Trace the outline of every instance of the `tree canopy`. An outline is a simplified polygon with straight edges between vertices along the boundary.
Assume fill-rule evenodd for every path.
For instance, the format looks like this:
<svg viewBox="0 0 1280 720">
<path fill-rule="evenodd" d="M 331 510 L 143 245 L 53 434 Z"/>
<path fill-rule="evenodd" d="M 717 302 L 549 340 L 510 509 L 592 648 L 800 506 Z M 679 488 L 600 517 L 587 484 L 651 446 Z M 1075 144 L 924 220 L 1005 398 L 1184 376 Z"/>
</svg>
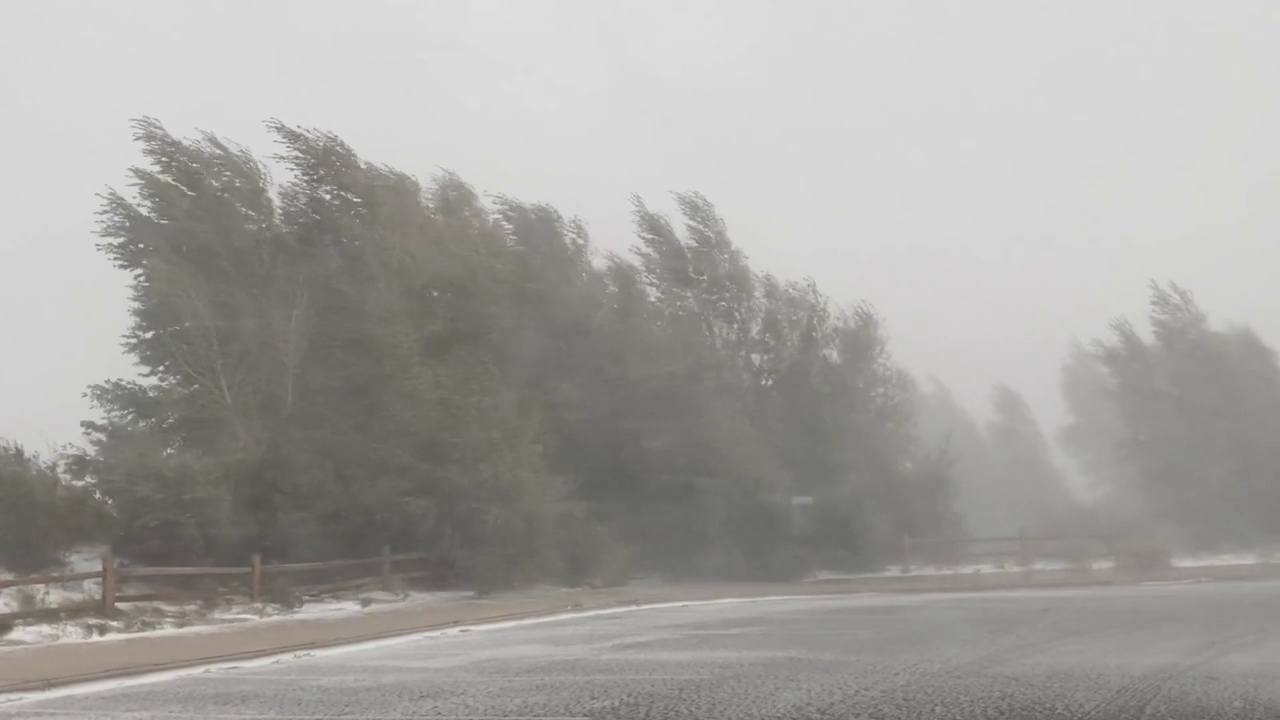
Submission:
<svg viewBox="0 0 1280 720">
<path fill-rule="evenodd" d="M 1274 442 L 1280 431 L 1280 371 L 1274 351 L 1245 326 L 1214 327 L 1186 287 L 1152 282 L 1148 310 L 1151 338 L 1145 338 L 1123 317 L 1112 323 L 1110 336 L 1073 349 L 1063 370 L 1063 388 L 1072 418 L 1063 433 L 1064 444 L 1106 494 L 1106 504 L 1126 510 L 1187 549 L 1205 550 L 1226 547 L 1257 547 L 1280 539 L 1280 447 Z"/>
<path fill-rule="evenodd" d="M 89 391 L 100 418 L 85 424 L 90 443 L 76 465 L 113 508 L 117 548 L 147 562 L 241 561 L 256 550 L 280 560 L 365 554 L 384 543 L 446 554 L 472 574 L 497 584 L 635 570 L 676 575 L 759 577 L 796 573 L 801 550 L 851 565 L 876 563 L 904 533 L 937 534 L 951 521 L 950 475 L 916 433 L 913 380 L 890 354 L 883 319 L 869 306 L 839 309 L 810 280 L 784 281 L 752 269 L 710 201 L 696 192 L 675 194 L 675 220 L 633 198 L 634 247 L 627 255 L 597 253 L 584 224 L 549 207 L 499 195 L 486 199 L 448 172 L 425 183 L 399 170 L 365 161 L 335 135 L 271 121 L 282 181 L 248 150 L 210 134 L 181 140 L 150 118 L 133 125 L 145 162 L 132 170 L 130 189 L 105 193 L 100 216 L 101 250 L 132 279 L 132 324 L 124 345 L 142 370 L 139 380 L 106 380 Z M 794 539 L 788 526 L 789 498 L 797 493 L 819 498 L 813 535 Z"/>
<path fill-rule="evenodd" d="M 150 118 L 132 126 L 144 161 L 130 172 L 129 187 L 102 195 L 99 249 L 131 279 L 131 326 L 122 340 L 141 373 L 90 387 L 96 418 L 85 422 L 86 446 L 51 462 L 0 443 L 0 566 L 39 568 L 73 542 L 105 537 L 125 556 L 158 564 L 243 561 L 254 551 L 279 561 L 371 555 L 384 545 L 432 552 L 478 584 L 617 582 L 636 572 L 677 577 L 778 578 L 800 574 L 810 565 L 867 569 L 897 559 L 902 538 L 1061 532 L 1103 525 L 1152 528 L 1188 550 L 1280 542 L 1280 369 L 1275 352 L 1245 326 L 1214 326 L 1186 288 L 1151 283 L 1148 338 L 1119 318 L 1106 338 L 1071 346 L 1061 377 L 1070 420 L 1056 438 L 1101 499 L 1086 508 L 1069 490 L 1049 439 L 1019 392 L 997 384 L 986 420 L 974 419 L 939 382 L 922 389 L 891 354 L 884 318 L 868 303 L 842 308 L 809 279 L 784 280 L 752 267 L 710 200 L 696 192 L 674 193 L 672 216 L 632 198 L 633 243 L 625 254 L 597 251 L 584 223 L 547 205 L 479 193 L 451 172 L 428 180 L 364 160 L 334 134 L 269 121 L 278 150 L 268 161 L 211 133 L 180 139 Z M 814 498 L 803 534 L 791 524 L 794 496 Z"/>
</svg>

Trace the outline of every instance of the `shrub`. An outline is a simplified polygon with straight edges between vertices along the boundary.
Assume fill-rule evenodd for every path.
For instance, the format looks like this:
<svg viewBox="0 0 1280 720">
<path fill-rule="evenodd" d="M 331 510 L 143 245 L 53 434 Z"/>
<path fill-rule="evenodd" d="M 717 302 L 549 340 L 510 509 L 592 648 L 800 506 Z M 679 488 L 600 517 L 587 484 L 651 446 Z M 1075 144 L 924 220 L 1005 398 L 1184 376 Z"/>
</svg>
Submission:
<svg viewBox="0 0 1280 720">
<path fill-rule="evenodd" d="M 16 444 L 0 441 L 0 567 L 16 573 L 35 572 L 57 564 L 66 550 L 74 544 L 98 539 L 105 522 L 106 510 L 89 489 L 72 485 L 64 481 L 55 462 L 45 460 Z"/>
</svg>

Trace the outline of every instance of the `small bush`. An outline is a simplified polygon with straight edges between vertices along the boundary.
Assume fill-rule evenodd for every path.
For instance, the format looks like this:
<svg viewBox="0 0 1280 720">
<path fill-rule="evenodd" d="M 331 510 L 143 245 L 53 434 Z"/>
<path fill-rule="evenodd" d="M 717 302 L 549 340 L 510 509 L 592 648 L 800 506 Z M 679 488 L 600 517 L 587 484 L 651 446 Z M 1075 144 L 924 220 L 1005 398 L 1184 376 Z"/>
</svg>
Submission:
<svg viewBox="0 0 1280 720">
<path fill-rule="evenodd" d="M 0 440 L 0 566 L 12 572 L 22 574 L 36 572 L 56 565 L 69 547 L 79 542 L 94 540 L 102 527 L 105 510 L 95 496 L 84 488 L 65 483 L 56 463 L 44 460 L 17 445 Z"/>
</svg>

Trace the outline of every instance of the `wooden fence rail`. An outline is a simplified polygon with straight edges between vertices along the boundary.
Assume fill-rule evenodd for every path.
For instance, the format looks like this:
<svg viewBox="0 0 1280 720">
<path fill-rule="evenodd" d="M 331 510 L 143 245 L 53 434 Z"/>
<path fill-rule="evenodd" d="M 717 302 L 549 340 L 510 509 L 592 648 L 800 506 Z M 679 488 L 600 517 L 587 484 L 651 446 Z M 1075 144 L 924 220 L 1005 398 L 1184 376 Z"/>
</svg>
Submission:
<svg viewBox="0 0 1280 720">
<path fill-rule="evenodd" d="M 63 583 L 95 579 L 100 579 L 103 573 L 99 570 L 57 575 L 36 576 L 0 579 L 0 590 L 17 587 Z"/>
<path fill-rule="evenodd" d="M 248 578 L 250 602 L 259 602 L 263 596 L 267 578 L 271 576 L 363 568 L 372 569 L 357 577 L 319 584 L 298 584 L 297 589 L 312 593 L 326 593 L 378 583 L 388 591 L 399 581 L 424 578 L 434 573 L 431 569 L 395 572 L 396 562 L 429 560 L 429 554 L 418 552 L 392 554 L 389 547 L 383 547 L 380 555 L 370 558 L 299 563 L 264 564 L 261 554 L 251 555 L 249 566 L 213 567 L 165 567 L 121 566 L 110 552 L 103 554 L 101 570 L 0 579 L 0 590 L 92 580 L 100 580 L 101 586 L 98 598 L 70 603 L 55 607 L 43 607 L 0 614 L 0 624 L 19 620 L 98 612 L 111 613 L 119 603 L 174 600 L 185 601 L 200 599 L 206 595 L 195 591 L 173 590 L 129 594 L 118 592 L 121 584 L 131 579 L 167 577 L 227 579 L 238 576 Z"/>
</svg>

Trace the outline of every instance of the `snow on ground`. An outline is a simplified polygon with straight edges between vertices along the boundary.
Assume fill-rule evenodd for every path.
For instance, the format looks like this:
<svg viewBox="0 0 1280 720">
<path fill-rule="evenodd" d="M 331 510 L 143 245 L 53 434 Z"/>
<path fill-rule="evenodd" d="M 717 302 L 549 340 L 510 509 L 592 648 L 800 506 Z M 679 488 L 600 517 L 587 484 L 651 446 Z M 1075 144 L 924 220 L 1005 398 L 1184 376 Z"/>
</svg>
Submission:
<svg viewBox="0 0 1280 720">
<path fill-rule="evenodd" d="M 1280 562 L 1280 553 L 1270 552 L 1249 552 L 1247 553 L 1239 553 L 1212 555 L 1181 556 L 1173 559 L 1173 565 L 1180 567 L 1225 566 L 1234 565 L 1247 565 Z"/>
<path fill-rule="evenodd" d="M 0 648 L 50 642 L 104 640 L 132 637 L 138 634 L 215 632 L 246 622 L 269 622 L 301 617 L 334 617 L 371 612 L 412 603 L 429 603 L 472 596 L 465 592 L 433 592 L 411 591 L 392 593 L 377 591 L 353 591 L 324 597 L 307 597 L 301 607 L 292 610 L 266 603 L 251 604 L 246 602 L 207 607 L 200 603 L 167 603 L 155 602 L 119 604 L 117 616 L 112 618 L 81 617 L 60 621 L 38 620 L 18 621 L 7 634 L 0 627 Z M 55 585 L 0 589 L 0 613 L 71 604 L 101 598 L 101 581 L 96 579 Z M 100 569 L 103 547 L 81 547 L 70 552 L 63 566 L 46 574 L 82 572 Z M 151 592 L 144 582 L 131 581 L 129 592 Z M 14 576 L 0 569 L 0 579 Z"/>
<path fill-rule="evenodd" d="M 35 620 L 18 622 L 6 635 L 0 626 L 0 648 L 61 641 L 96 641 L 133 637 L 139 634 L 198 633 L 215 632 L 246 623 L 270 622 L 302 617 L 339 617 L 420 603 L 431 603 L 470 597 L 471 592 L 405 592 L 356 591 L 324 597 L 309 597 L 301 607 L 293 610 L 265 603 L 230 603 L 208 608 L 200 603 L 131 603 L 118 605 L 119 613 L 114 618 L 84 617 L 60 621 Z M 95 579 L 71 583 L 0 590 L 0 613 L 43 607 L 52 607 L 101 598 L 101 581 Z M 1020 572 L 1025 569 L 1015 564 L 991 562 L 949 566 L 912 566 L 908 571 L 894 566 L 879 572 L 854 574 L 818 572 L 811 579 L 822 580 L 901 576 L 977 574 Z M 1173 564 L 1180 567 L 1224 566 L 1280 562 L 1280 553 L 1235 553 L 1177 557 Z M 103 547 L 81 547 L 69 553 L 63 567 L 50 573 L 100 570 Z M 1070 569 L 1068 561 L 1037 561 L 1028 568 L 1032 572 Z M 1099 570 L 1114 567 L 1112 560 L 1095 560 L 1091 566 Z M 148 592 L 145 583 L 130 582 L 130 592 Z M 0 579 L 13 576 L 0 568 Z"/>
<path fill-rule="evenodd" d="M 1014 563 L 972 563 L 956 565 L 914 565 L 905 570 L 899 566 L 892 566 L 878 572 L 852 573 L 827 572 L 823 571 L 815 573 L 812 579 L 819 580 L 827 580 L 911 576 L 957 575 L 970 574 L 988 574 L 1030 571 L 1045 571 L 1064 570 L 1073 567 L 1069 561 L 1038 561 L 1025 568 Z M 1112 560 L 1095 560 L 1090 566 L 1096 569 L 1106 569 L 1115 566 Z"/>
<path fill-rule="evenodd" d="M 813 576 L 813 580 L 828 580 L 879 577 L 985 574 L 1031 571 L 1050 571 L 1071 569 L 1073 564 L 1067 561 L 1035 561 L 1027 569 L 1015 563 L 974 563 L 951 566 L 921 565 L 911 567 L 905 571 L 899 566 L 892 566 L 878 572 L 857 573 L 818 572 Z M 1175 567 L 1204 567 L 1260 564 L 1280 561 L 1280 554 L 1251 552 L 1208 555 L 1178 556 L 1171 561 Z M 1114 567 L 1114 559 L 1093 560 L 1090 566 L 1094 569 L 1110 569 Z"/>
<path fill-rule="evenodd" d="M 378 611 L 411 604 L 431 603 L 473 597 L 468 592 L 420 592 L 386 593 L 377 591 L 322 598 L 311 598 L 300 608 L 290 610 L 268 604 L 239 603 L 206 608 L 197 603 L 184 604 L 166 603 L 132 603 L 118 606 L 121 614 L 115 618 L 78 618 L 57 622 L 31 621 L 18 624 L 11 632 L 0 639 L 0 648 L 41 643 L 65 641 L 98 641 L 129 638 L 142 634 L 199 634 L 224 630 L 247 622 L 260 623 L 307 617 L 335 618 Z"/>
<path fill-rule="evenodd" d="M 0 613 L 5 613 L 41 607 L 48 607 L 67 604 L 101 596 L 101 579 L 92 579 L 78 582 L 41 586 L 30 586 L 0 590 Z M 39 574 L 65 574 L 101 570 L 101 558 L 105 548 L 97 546 L 82 546 L 70 551 L 62 566 Z M 16 575 L 0 568 L 0 579 L 12 578 Z"/>
</svg>

